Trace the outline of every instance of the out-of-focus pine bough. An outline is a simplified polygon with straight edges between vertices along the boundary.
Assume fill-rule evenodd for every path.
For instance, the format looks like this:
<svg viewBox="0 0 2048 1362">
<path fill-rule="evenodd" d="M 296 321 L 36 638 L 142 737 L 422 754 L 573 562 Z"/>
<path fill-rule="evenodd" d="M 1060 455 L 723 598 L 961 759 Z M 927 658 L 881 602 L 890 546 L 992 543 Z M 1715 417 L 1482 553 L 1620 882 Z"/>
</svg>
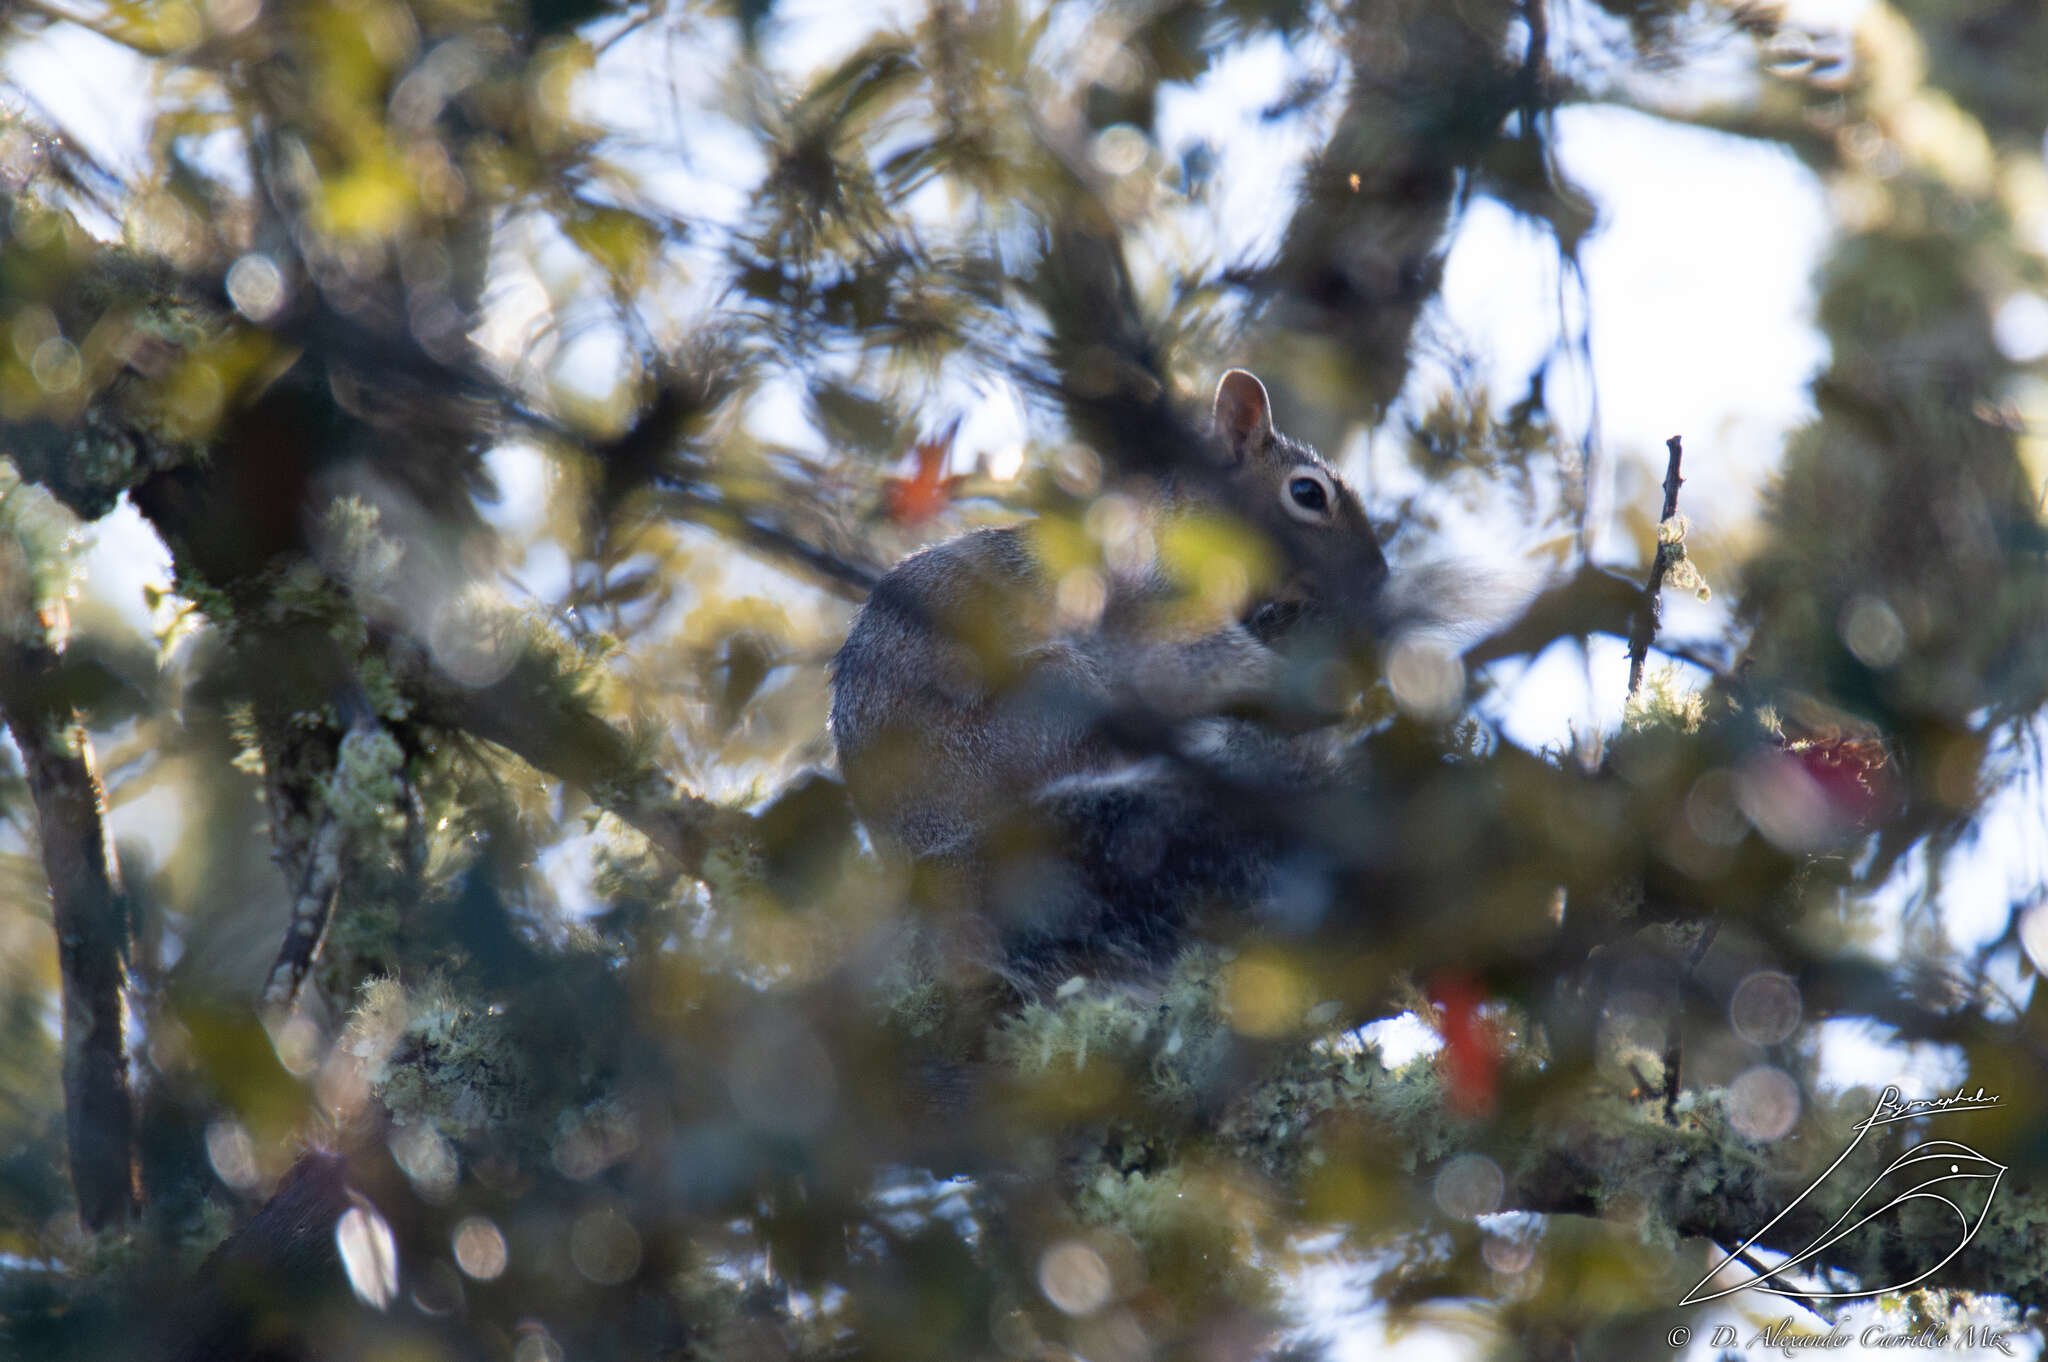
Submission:
<svg viewBox="0 0 2048 1362">
<path fill-rule="evenodd" d="M 1289 1293 L 1336 1241 L 1391 1309 L 1483 1300 L 1500 1355 L 1636 1356 L 1663 1343 L 1677 1298 L 1826 1167 L 1869 1102 L 1817 1092 L 1806 1023 L 1843 1017 L 1944 1046 L 2002 1103 L 1968 1137 L 2012 1170 L 1972 1243 L 1906 1310 L 2041 1310 L 2043 1004 L 2007 1005 L 1989 981 L 2022 969 L 2020 915 L 1984 959 L 1950 960 L 1930 933 L 1894 966 L 1864 952 L 1867 889 L 1964 843 L 2048 695 L 2043 526 L 2005 405 L 2016 373 L 1989 320 L 2000 293 L 2044 281 L 2013 220 L 2036 185 L 2048 92 L 2010 76 L 2048 37 L 2029 7 L 1880 6 L 1853 56 L 1808 55 L 1760 9 L 1615 1 L 1567 45 L 1544 3 L 937 5 L 789 90 L 761 54 L 789 17 L 571 4 L 498 8 L 370 2 L 10 10 L 15 51 L 52 25 L 88 26 L 170 71 L 147 182 L 121 183 L 23 118 L 0 131 L 7 194 L 0 246 L 0 710 L 23 761 L 0 806 L 33 853 L 0 865 L 1 998 L 44 997 L 16 922 L 56 931 L 61 1054 L 24 1000 L 0 1008 L 9 1113 L 0 1119 L 0 1340 L 38 1356 L 699 1356 L 1269 1356 L 1303 1320 Z M 1037 509 L 1087 544 L 1094 495 L 1187 458 L 1191 384 L 1247 362 L 1324 450 L 1387 418 L 1421 366 L 1449 228 L 1477 194 L 1544 226 L 1569 264 L 1593 214 L 1554 165 L 1557 110 L 1712 42 L 1754 44 L 1761 84 L 1740 104 L 1657 112 L 1789 146 L 1857 208 L 1820 284 L 1832 358 L 1772 495 L 1767 538 L 1734 564 L 1747 651 L 1697 694 L 1653 668 L 1599 763 L 1522 751 L 1473 717 L 1419 712 L 1382 684 L 1360 699 L 1357 784 L 1282 819 L 1314 883 L 1297 918 L 1194 945 L 1166 981 L 1017 1000 L 944 953 L 905 949 L 897 883 L 861 849 L 821 757 L 816 675 L 844 614 L 789 602 L 857 600 L 912 538 L 886 493 L 891 463 L 944 422 L 920 400 L 963 371 L 1023 392 L 1045 470 L 1016 485 L 931 468 L 917 520 Z M 1215 149 L 1154 146 L 1161 94 L 1272 38 L 1301 79 L 1267 117 L 1325 129 L 1270 259 L 1199 262 L 1176 255 Z M 663 205 L 577 92 L 652 34 L 762 155 L 735 230 Z M 1503 416 L 1457 392 L 1411 424 L 1419 466 L 1487 469 L 1572 532 L 1588 470 L 1550 427 L 1539 382 Z M 171 555 L 154 656 L 98 616 L 65 634 L 79 528 L 127 504 Z M 1456 660 L 1477 699 L 1489 664 L 1597 633 L 1651 642 L 1639 582 L 1586 563 Z M 488 451 L 522 444 L 553 470 L 547 529 L 571 561 L 554 601 L 507 605 Z M 1905 1280 L 1941 1227 L 1916 1212 L 1827 1256 L 1832 1282 Z M 159 783 L 183 792 L 178 845 L 108 851 L 108 801 Z M 1353 1028 L 1409 1009 L 1442 1022 L 1447 1055 L 1389 1071 Z M 546 299 L 545 344 L 482 347 L 498 279 L 521 270 Z M 630 379 L 599 400 L 544 364 L 586 329 L 616 335 Z M 1795 1252 L 1843 1209 L 1832 1186 L 1760 1241 Z M 661 316 L 677 284 L 712 274 L 723 291 L 682 338 Z M 795 392 L 824 454 L 762 435 Z M 1753 1027 L 1731 1005 L 1760 986 L 1781 1006 Z M 113 210 L 128 236 L 112 245 L 79 226 Z"/>
</svg>

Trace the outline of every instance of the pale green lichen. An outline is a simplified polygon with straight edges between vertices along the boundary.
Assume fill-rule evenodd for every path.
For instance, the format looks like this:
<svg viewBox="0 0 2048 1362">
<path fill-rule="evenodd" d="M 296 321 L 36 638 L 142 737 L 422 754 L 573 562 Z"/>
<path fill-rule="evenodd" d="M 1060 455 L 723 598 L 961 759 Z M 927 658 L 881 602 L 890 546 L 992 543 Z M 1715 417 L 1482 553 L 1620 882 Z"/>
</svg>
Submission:
<svg viewBox="0 0 2048 1362">
<path fill-rule="evenodd" d="M 1218 1000 L 1218 958 L 1207 951 L 1190 951 L 1152 996 L 1094 984 L 1085 979 L 1071 980 L 1049 1000 L 1030 1002 L 1000 1025 L 990 1043 L 991 1056 L 1029 1078 L 1079 1072 L 1098 1059 L 1143 1076 L 1153 1100 L 1173 1108 L 1195 1101 L 1230 1043 L 1230 1031 Z"/>
<path fill-rule="evenodd" d="M 889 985 L 884 994 L 884 1007 L 888 1019 L 907 1036 L 917 1039 L 939 1035 L 951 1012 L 951 997 L 940 982 L 929 970 L 913 967 L 899 970 L 897 977 L 884 981 Z"/>
<path fill-rule="evenodd" d="M 144 470 L 139 465 L 133 443 L 118 433 L 101 429 L 98 422 L 90 422 L 72 440 L 68 457 L 69 471 L 74 480 L 105 489 L 125 488 L 137 481 Z"/>
<path fill-rule="evenodd" d="M 249 774 L 261 776 L 265 773 L 266 766 L 253 705 L 245 701 L 229 704 L 224 713 L 227 730 L 235 746 L 235 755 L 231 761 L 234 768 Z"/>
<path fill-rule="evenodd" d="M 363 1077 L 396 1124 L 428 1123 L 452 1140 L 500 1128 L 513 1119 L 527 1085 L 526 1067 L 498 1014 L 461 998 L 442 978 L 432 978 L 412 988 L 385 977 L 367 982 L 341 1037 L 340 1049 L 360 1066 Z"/>
<path fill-rule="evenodd" d="M 309 559 L 296 559 L 281 571 L 273 571 L 274 586 L 266 606 L 266 612 L 272 620 L 281 622 L 296 616 L 325 619 L 338 614 L 344 605 L 339 591 L 318 565 Z"/>
<path fill-rule="evenodd" d="M 84 551 L 89 543 L 76 517 L 43 487 L 24 481 L 12 460 L 0 456 L 0 637 L 59 641 L 66 605 L 82 583 Z"/>
<path fill-rule="evenodd" d="M 403 777 L 405 754 L 395 739 L 382 728 L 354 729 L 340 743 L 336 768 L 324 787 L 327 807 L 348 830 L 358 835 L 391 833 L 402 827 L 405 791 Z"/>
<path fill-rule="evenodd" d="M 404 545 L 382 532 L 380 509 L 355 495 L 337 496 L 330 504 L 322 523 L 322 537 L 335 575 L 358 591 L 379 593 L 389 586 L 404 555 Z"/>
<path fill-rule="evenodd" d="M 237 622 L 232 600 L 225 592 L 198 578 L 181 571 L 174 576 L 171 590 L 173 594 L 190 603 L 193 609 L 216 627 L 225 630 L 231 630 Z"/>
<path fill-rule="evenodd" d="M 1691 527 L 1688 519 L 1682 515 L 1675 515 L 1657 525 L 1658 555 L 1664 566 L 1663 584 L 1683 590 L 1691 590 L 1702 603 L 1711 598 L 1711 591 L 1688 552 L 1684 541 Z"/>
<path fill-rule="evenodd" d="M 358 665 L 357 676 L 362 689 L 372 708 L 379 717 L 392 722 L 402 722 L 411 715 L 412 705 L 384 658 L 372 655 L 363 657 Z"/>
<path fill-rule="evenodd" d="M 1706 710 L 1705 697 L 1700 691 L 1687 687 L 1676 664 L 1668 664 L 1645 672 L 1641 686 L 1626 702 L 1623 717 L 1624 727 L 1631 731 L 1662 728 L 1689 735 L 1697 733 L 1705 720 Z"/>
<path fill-rule="evenodd" d="M 735 901 L 758 892 L 762 881 L 762 871 L 758 855 L 742 844 L 722 843 L 709 848 L 698 873 L 710 889 L 714 901 Z M 608 803 L 605 796 L 625 802 L 616 789 L 592 792 L 593 801 L 601 808 L 615 806 Z"/>
</svg>

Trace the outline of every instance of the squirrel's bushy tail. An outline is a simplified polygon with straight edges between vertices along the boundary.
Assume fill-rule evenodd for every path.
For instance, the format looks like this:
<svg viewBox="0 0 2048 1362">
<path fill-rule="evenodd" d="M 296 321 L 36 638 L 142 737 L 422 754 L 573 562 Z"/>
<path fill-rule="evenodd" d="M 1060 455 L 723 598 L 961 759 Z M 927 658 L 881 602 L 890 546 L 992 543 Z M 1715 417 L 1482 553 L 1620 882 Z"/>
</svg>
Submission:
<svg viewBox="0 0 2048 1362">
<path fill-rule="evenodd" d="M 1536 592 L 1534 587 L 1497 568 L 1465 560 L 1444 558 L 1397 565 L 1374 603 L 1375 626 L 1381 638 L 1388 641 L 1406 634 L 1423 634 L 1457 646 L 1483 638 L 1519 613 Z"/>
</svg>

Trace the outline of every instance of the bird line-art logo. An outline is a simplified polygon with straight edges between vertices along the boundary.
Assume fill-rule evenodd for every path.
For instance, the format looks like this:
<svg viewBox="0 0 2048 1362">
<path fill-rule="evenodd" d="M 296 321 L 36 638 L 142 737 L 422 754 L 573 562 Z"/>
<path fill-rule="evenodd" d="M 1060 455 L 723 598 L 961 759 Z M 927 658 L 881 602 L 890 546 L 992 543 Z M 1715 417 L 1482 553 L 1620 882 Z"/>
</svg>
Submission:
<svg viewBox="0 0 2048 1362">
<path fill-rule="evenodd" d="M 1779 1213 L 1740 1244 L 1679 1302 L 1680 1306 L 1706 1303 L 1748 1288 L 1800 1299 L 1853 1300 L 1906 1289 L 1928 1278 L 1960 1254 L 1983 1225 L 2006 1168 L 1960 1142 L 1930 1139 L 1900 1153 L 1809 1246 L 1753 1278 L 1709 1292 L 1707 1286 L 1727 1262 L 1746 1258 L 1751 1249 L 1846 1164 L 1873 1127 L 1915 1117 L 1982 1109 L 1999 1105 L 1999 1097 L 1961 1091 L 1931 1099 L 1904 1100 L 1897 1086 L 1886 1086 L 1868 1117 L 1856 1125 L 1854 1138 L 1828 1168 Z M 1830 1292 L 1773 1285 L 1774 1280 L 1820 1257 L 1845 1239 L 1912 1201 L 1934 1201 L 1955 1213 L 1957 1238 L 1942 1257 L 1911 1279 L 1851 1291 Z"/>
</svg>

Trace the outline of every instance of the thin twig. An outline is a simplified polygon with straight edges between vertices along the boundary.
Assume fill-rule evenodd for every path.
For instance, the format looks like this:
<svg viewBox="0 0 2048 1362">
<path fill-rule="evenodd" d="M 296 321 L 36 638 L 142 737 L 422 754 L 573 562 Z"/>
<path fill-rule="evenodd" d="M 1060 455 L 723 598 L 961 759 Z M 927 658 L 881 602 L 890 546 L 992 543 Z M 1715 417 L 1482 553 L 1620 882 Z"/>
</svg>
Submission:
<svg viewBox="0 0 2048 1362">
<path fill-rule="evenodd" d="M 1786 1298 L 1803 1306 L 1832 1327 L 1836 1321 L 1836 1314 L 1833 1307 L 1824 1308 L 1821 1299 L 1797 1292 L 1781 1285 L 1773 1289 Z M 1733 1257 L 1753 1272 L 1757 1280 L 1767 1279 L 1771 1270 L 1748 1249 L 1736 1251 Z"/>
<path fill-rule="evenodd" d="M 1727 662 L 1707 656 L 1698 646 L 1681 643 L 1660 642 L 1653 645 L 1656 651 L 1671 659 L 1688 664 L 1707 674 L 1713 684 L 1726 686 L 1734 682 Z"/>
<path fill-rule="evenodd" d="M 1682 437 L 1674 435 L 1667 440 L 1668 460 L 1656 548 L 1642 600 L 1630 632 L 1628 693 L 1632 698 L 1639 692 L 1647 658 L 1661 620 L 1661 589 L 1667 573 L 1679 550 L 1665 542 L 1660 528 L 1676 516 L 1678 494 L 1681 487 Z M 1675 1124 L 1681 1085 L 1682 1035 L 1687 993 L 1696 968 L 1718 933 L 1718 922 L 1708 922 L 1678 972 L 1672 1009 L 1667 1021 L 1663 1056 L 1663 1108 L 1666 1121 Z"/>
<path fill-rule="evenodd" d="M 1549 16 L 1546 0 L 1525 0 L 1523 8 L 1528 35 L 1522 70 L 1524 134 L 1531 135 L 1533 122 L 1543 109 L 1542 98 L 1549 71 L 1548 64 Z"/>
<path fill-rule="evenodd" d="M 714 531 L 727 534 L 756 549 L 805 569 L 837 594 L 852 600 L 863 600 L 879 580 L 881 573 L 871 566 L 835 554 L 761 518 L 759 513 L 736 503 L 724 501 L 664 479 L 658 481 L 677 514 Z"/>
<path fill-rule="evenodd" d="M 1628 694 L 1632 697 L 1639 691 L 1647 657 L 1661 619 L 1661 587 L 1674 556 L 1671 545 L 1664 544 L 1660 537 L 1644 593 L 1644 602 L 1629 639 L 1629 656 L 1630 664 Z M 1666 442 L 1669 453 L 1666 476 L 1663 483 L 1664 501 L 1658 524 L 1662 526 L 1676 515 L 1678 492 L 1683 483 L 1681 473 L 1682 445 L 1680 436 L 1672 436 Z"/>
<path fill-rule="evenodd" d="M 1689 949 L 1680 975 L 1672 1012 L 1668 1018 L 1663 1057 L 1663 1109 L 1667 1123 L 1675 1124 L 1682 1076 L 1682 1033 L 1688 990 L 1698 966 L 1718 935 L 1719 919 L 1710 919 L 1704 925 L 1698 938 Z"/>
</svg>

